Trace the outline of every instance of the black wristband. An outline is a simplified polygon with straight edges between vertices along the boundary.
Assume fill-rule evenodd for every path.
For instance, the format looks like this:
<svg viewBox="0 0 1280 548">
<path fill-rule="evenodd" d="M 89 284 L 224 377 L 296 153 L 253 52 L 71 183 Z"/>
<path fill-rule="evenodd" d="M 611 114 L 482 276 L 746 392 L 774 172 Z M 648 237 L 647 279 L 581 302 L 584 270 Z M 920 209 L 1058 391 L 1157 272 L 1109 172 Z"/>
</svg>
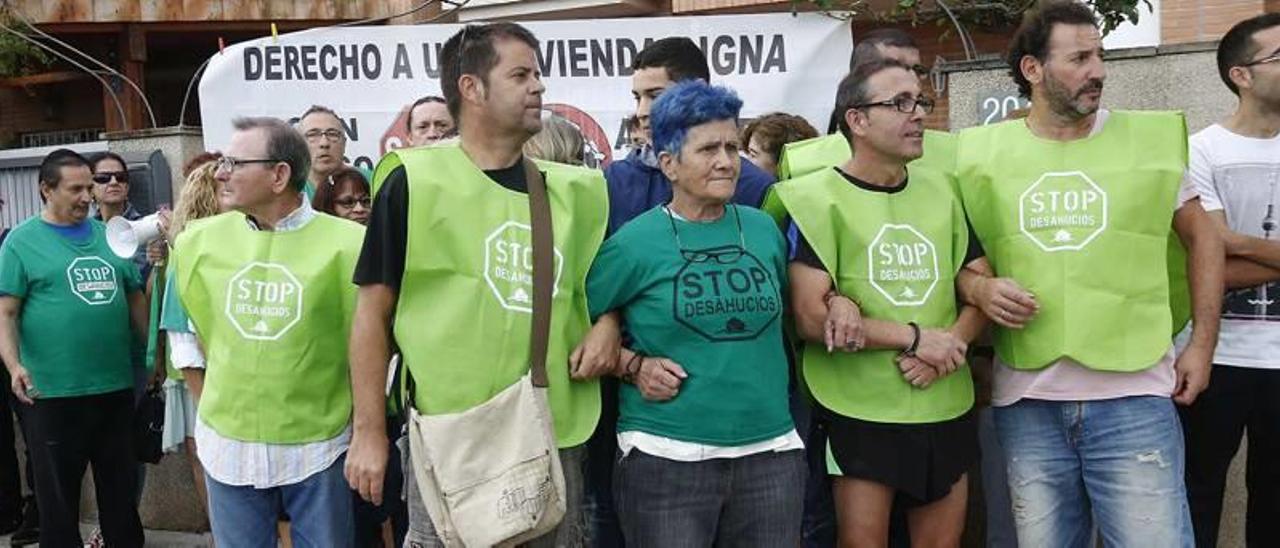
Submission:
<svg viewBox="0 0 1280 548">
<path fill-rule="evenodd" d="M 907 322 L 907 325 L 913 330 L 913 338 L 911 344 L 900 354 L 904 356 L 914 357 L 919 345 L 921 337 L 921 328 L 914 322 Z"/>
<path fill-rule="evenodd" d="M 638 372 L 643 363 L 644 355 L 639 352 L 633 352 L 633 357 L 625 364 L 622 377 L 622 381 L 630 383 L 633 382 L 635 376 Z M 638 364 L 633 369 L 632 364 Z"/>
</svg>

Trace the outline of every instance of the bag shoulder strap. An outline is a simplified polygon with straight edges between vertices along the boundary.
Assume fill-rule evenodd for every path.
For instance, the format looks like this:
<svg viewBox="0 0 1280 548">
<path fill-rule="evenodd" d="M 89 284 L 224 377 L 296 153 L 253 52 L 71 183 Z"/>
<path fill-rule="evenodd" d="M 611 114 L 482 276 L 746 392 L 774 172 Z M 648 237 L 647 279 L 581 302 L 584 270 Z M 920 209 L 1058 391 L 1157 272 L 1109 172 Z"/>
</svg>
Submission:
<svg viewBox="0 0 1280 548">
<path fill-rule="evenodd" d="M 554 286 L 554 241 L 550 205 L 544 178 L 533 161 L 522 158 L 529 198 L 533 249 L 533 287 L 532 326 L 530 337 L 530 373 L 532 386 L 545 387 L 549 385 L 546 369 L 546 358 L 550 327 L 551 309 Z M 401 363 L 407 381 L 408 407 L 416 407 L 415 395 L 416 383 L 407 366 Z"/>
<path fill-rule="evenodd" d="M 546 362 L 555 279 L 553 226 L 548 193 L 543 175 L 538 169 L 535 163 L 526 157 L 523 161 L 529 198 L 532 235 L 533 277 L 532 329 L 530 335 L 530 368 L 532 385 L 546 388 L 549 384 L 546 369 Z"/>
</svg>

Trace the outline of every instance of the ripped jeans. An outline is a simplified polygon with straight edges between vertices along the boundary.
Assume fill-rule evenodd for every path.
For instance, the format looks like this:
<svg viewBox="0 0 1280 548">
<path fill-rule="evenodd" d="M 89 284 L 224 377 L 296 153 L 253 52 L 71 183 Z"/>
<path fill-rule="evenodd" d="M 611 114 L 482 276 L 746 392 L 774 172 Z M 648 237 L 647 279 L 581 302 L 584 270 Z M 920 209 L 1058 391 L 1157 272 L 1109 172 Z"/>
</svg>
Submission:
<svg viewBox="0 0 1280 548">
<path fill-rule="evenodd" d="M 995 420 L 1000 442 L 1005 451 L 1011 498 L 1019 545 L 1052 548 L 1089 547 L 1094 523 L 1107 547 L 1194 547 L 1194 540 L 1184 481 L 1185 460 L 1182 430 L 1172 400 L 1166 397 L 1136 396 L 1108 400 L 1063 402 L 1025 399 L 1009 406 L 995 408 Z"/>
</svg>

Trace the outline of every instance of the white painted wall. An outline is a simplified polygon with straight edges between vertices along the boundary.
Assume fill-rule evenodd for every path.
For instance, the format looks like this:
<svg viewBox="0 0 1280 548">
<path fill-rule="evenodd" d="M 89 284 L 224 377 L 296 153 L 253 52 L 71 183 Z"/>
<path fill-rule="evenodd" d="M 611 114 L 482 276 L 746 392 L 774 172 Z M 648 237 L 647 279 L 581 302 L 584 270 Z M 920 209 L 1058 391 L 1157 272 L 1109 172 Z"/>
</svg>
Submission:
<svg viewBox="0 0 1280 548">
<path fill-rule="evenodd" d="M 1161 19 L 1160 12 L 1161 0 L 1148 0 L 1151 5 L 1150 9 L 1140 2 L 1139 7 L 1139 20 L 1137 24 L 1125 23 L 1104 37 L 1104 46 L 1107 50 L 1138 47 L 1152 47 L 1159 46 L 1161 42 Z"/>
</svg>

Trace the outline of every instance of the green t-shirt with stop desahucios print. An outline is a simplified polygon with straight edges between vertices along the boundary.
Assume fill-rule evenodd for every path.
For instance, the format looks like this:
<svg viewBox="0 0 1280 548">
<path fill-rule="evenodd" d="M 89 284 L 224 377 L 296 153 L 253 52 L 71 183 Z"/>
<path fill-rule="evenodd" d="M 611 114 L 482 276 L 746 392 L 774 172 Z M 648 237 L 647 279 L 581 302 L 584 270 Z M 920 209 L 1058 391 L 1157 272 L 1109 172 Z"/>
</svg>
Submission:
<svg viewBox="0 0 1280 548">
<path fill-rule="evenodd" d="M 781 328 L 786 282 L 786 242 L 770 217 L 753 208 L 729 206 L 721 219 L 711 222 L 692 222 L 676 218 L 660 205 L 633 219 L 605 242 L 595 260 L 587 280 L 588 304 L 593 317 L 620 309 L 637 352 L 668 358 L 681 365 L 687 374 L 674 398 L 663 402 L 646 401 L 634 385 L 624 384 L 620 387 L 618 432 L 637 431 L 690 443 L 727 447 L 748 445 L 781 436 L 794 428 L 788 405 L 788 365 Z"/>
<path fill-rule="evenodd" d="M 94 220 L 83 221 L 89 224 L 83 238 L 61 233 L 68 229 L 49 224 L 37 215 L 11 230 L 0 249 L 0 294 L 22 299 L 19 315 L 19 351 L 22 364 L 31 376 L 37 398 L 56 398 L 102 394 L 131 388 L 134 383 L 132 352 L 138 343 L 132 331 L 127 294 L 140 290 L 142 283 L 137 267 L 128 259 L 119 258 L 110 250 L 105 239 L 105 224 Z"/>
</svg>

